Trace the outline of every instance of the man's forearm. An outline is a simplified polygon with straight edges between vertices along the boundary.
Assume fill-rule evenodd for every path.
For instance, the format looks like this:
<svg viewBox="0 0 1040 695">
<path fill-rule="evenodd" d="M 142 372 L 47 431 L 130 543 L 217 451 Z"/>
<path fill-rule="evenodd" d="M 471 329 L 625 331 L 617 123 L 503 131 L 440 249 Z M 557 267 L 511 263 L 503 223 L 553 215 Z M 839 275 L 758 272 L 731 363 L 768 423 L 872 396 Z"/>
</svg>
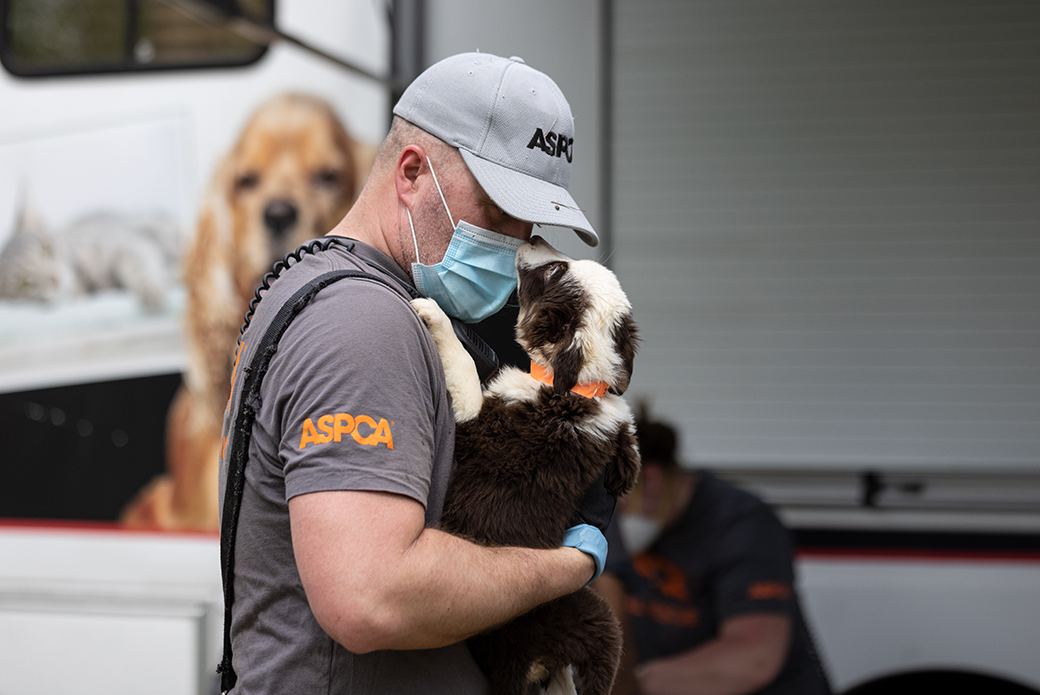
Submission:
<svg viewBox="0 0 1040 695">
<path fill-rule="evenodd" d="M 757 681 L 748 678 L 748 672 L 740 666 L 741 659 L 737 650 L 715 641 L 695 650 L 677 656 L 650 661 L 636 668 L 642 691 L 646 695 L 741 695 L 754 691 Z"/>
<path fill-rule="evenodd" d="M 783 615 L 755 614 L 731 619 L 724 623 L 719 637 L 695 649 L 670 657 L 649 661 L 639 667 L 638 674 L 643 692 L 647 695 L 744 695 L 759 690 L 776 678 L 786 658 L 790 639 L 790 619 Z"/>
<path fill-rule="evenodd" d="M 569 547 L 546 550 L 484 547 L 440 531 L 423 527 L 423 509 L 417 502 L 394 494 L 341 491 L 301 495 L 290 500 L 294 553 L 311 609 L 324 630 L 349 650 L 360 653 L 381 649 L 418 649 L 445 646 L 502 623 L 542 603 L 577 590 L 591 578 L 595 564 L 587 554 Z"/>
<path fill-rule="evenodd" d="M 455 643 L 496 625 L 501 624 L 541 604 L 581 588 L 593 575 L 593 562 L 586 554 L 571 548 L 540 550 L 524 548 L 491 548 L 480 546 L 439 531 L 426 529 L 402 558 L 397 581 L 386 586 L 383 600 L 390 614 L 385 632 L 386 643 L 375 648 L 415 649 L 436 647 Z"/>
</svg>

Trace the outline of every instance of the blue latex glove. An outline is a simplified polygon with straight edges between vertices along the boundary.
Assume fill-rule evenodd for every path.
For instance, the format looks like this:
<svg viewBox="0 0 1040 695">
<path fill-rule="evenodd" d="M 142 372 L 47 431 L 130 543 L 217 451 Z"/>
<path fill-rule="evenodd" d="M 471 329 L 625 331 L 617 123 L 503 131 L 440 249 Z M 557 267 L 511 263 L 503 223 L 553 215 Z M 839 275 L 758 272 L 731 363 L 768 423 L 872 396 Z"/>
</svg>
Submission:
<svg viewBox="0 0 1040 695">
<path fill-rule="evenodd" d="M 565 533 L 561 545 L 578 549 L 592 557 L 595 564 L 595 572 L 589 583 L 599 577 L 603 571 L 607 555 L 608 545 L 605 536 L 597 527 L 586 524 L 581 524 L 569 528 Z"/>
</svg>

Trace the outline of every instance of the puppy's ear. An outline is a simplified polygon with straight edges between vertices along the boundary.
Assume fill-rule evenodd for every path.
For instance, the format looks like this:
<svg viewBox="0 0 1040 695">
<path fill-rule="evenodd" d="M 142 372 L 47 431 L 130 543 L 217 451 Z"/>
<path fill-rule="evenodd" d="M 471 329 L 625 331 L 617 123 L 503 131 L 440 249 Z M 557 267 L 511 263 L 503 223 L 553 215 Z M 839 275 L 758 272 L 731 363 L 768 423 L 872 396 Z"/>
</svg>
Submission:
<svg viewBox="0 0 1040 695">
<path fill-rule="evenodd" d="M 233 247 L 233 213 L 230 199 L 234 185 L 232 156 L 228 155 L 218 165 L 203 200 L 195 230 L 184 258 L 184 273 L 192 275 L 188 288 L 216 284 L 220 284 L 218 279 L 230 272 L 230 253 Z M 211 270 L 218 265 L 219 270 Z"/>
<path fill-rule="evenodd" d="M 614 384 L 610 387 L 609 391 L 617 395 L 622 395 L 628 388 L 632 375 L 634 358 L 639 342 L 638 330 L 630 314 L 626 313 L 617 324 L 613 327 L 612 336 L 615 351 L 621 359 L 621 364 L 615 378 Z"/>
<path fill-rule="evenodd" d="M 641 458 L 635 433 L 633 423 L 627 423 L 620 428 L 616 434 L 614 448 L 615 458 L 607 464 L 604 482 L 606 488 L 613 494 L 620 496 L 630 491 L 635 484 L 641 467 Z"/>
<path fill-rule="evenodd" d="M 229 157 L 218 168 L 206 193 L 194 233 L 183 260 L 184 281 L 188 292 L 185 310 L 186 332 L 185 336 L 188 355 L 187 380 L 194 390 L 203 392 L 204 404 L 218 421 L 227 397 L 226 388 L 229 381 L 236 340 L 245 310 L 233 273 L 233 213 L 228 196 L 233 184 Z"/>
<path fill-rule="evenodd" d="M 577 385 L 579 376 L 584 360 L 584 354 L 582 349 L 574 344 L 572 332 L 568 331 L 569 335 L 568 346 L 558 353 L 552 361 L 552 366 L 554 375 L 553 380 L 554 391 L 559 394 L 565 394 Z"/>
</svg>

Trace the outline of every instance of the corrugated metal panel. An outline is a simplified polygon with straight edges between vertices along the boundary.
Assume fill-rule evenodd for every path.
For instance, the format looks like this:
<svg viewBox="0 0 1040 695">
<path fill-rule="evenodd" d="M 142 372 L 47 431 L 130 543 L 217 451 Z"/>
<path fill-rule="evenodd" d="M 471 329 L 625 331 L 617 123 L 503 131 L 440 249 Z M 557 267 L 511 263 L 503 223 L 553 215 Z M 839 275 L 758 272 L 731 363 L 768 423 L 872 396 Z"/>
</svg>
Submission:
<svg viewBox="0 0 1040 695">
<path fill-rule="evenodd" d="M 705 465 L 896 466 L 1040 467 L 1040 3 L 991 1 L 775 2 L 768 0 L 615 0 L 615 268 L 633 301 L 645 341 L 629 396 L 650 398 L 654 412 L 681 426 L 686 461 Z"/>
</svg>

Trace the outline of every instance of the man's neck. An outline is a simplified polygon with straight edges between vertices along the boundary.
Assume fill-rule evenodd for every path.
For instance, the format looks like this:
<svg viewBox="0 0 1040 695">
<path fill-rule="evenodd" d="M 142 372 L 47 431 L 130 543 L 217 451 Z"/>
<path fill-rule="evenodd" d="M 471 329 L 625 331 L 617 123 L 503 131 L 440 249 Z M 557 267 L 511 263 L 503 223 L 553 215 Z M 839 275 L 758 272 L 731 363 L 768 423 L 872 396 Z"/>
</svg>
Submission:
<svg viewBox="0 0 1040 695">
<path fill-rule="evenodd" d="M 358 200 L 346 215 L 328 234 L 352 238 L 367 244 L 391 258 L 406 271 L 401 261 L 403 257 L 400 249 L 399 234 L 393 219 L 385 214 L 379 214 L 378 208 L 372 204 L 375 200 L 363 191 Z"/>
</svg>

